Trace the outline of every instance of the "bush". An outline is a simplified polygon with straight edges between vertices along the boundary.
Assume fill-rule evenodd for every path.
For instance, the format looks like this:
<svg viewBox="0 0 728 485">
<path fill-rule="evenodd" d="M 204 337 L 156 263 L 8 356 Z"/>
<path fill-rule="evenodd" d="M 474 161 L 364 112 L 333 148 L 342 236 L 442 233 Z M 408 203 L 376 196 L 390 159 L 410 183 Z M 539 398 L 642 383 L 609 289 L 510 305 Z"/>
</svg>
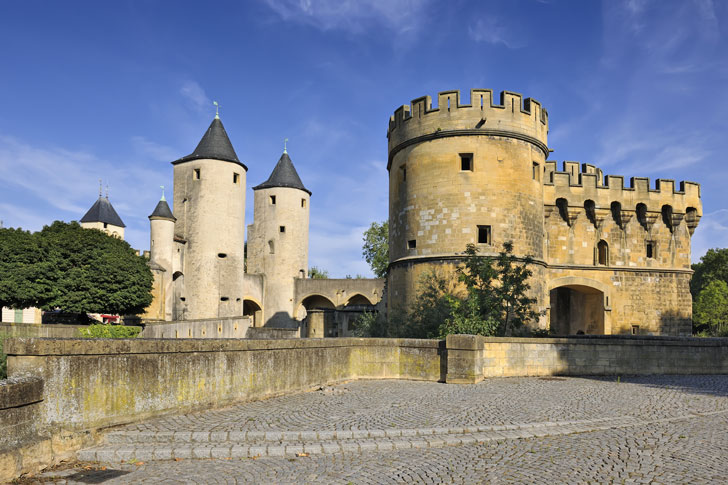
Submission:
<svg viewBox="0 0 728 485">
<path fill-rule="evenodd" d="M 94 324 L 80 330 L 81 337 L 86 338 L 136 338 L 141 331 L 140 327 L 100 324 Z"/>
</svg>

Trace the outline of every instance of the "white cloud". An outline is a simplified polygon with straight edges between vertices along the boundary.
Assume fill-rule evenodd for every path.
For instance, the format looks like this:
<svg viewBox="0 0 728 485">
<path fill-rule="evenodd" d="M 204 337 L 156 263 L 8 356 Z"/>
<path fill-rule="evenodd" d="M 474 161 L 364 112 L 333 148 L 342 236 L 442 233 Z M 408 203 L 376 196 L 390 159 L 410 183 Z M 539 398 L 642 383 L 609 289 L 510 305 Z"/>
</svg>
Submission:
<svg viewBox="0 0 728 485">
<path fill-rule="evenodd" d="M 200 112 L 205 111 L 209 111 L 212 105 L 212 101 L 209 99 L 204 90 L 196 81 L 185 81 L 180 88 L 179 92 L 188 102 L 193 109 Z"/>
<path fill-rule="evenodd" d="M 711 248 L 724 248 L 728 247 L 728 209 L 720 209 L 709 213 L 704 213 L 696 230 L 692 238 L 691 245 L 692 262 L 699 262 L 700 258 Z"/>
<path fill-rule="evenodd" d="M 399 35 L 417 32 L 422 28 L 427 18 L 422 14 L 431 0 L 262 0 L 284 20 L 310 25 L 323 31 L 334 30 L 343 30 L 359 34 L 373 26 L 382 26 L 395 32 Z"/>
<path fill-rule="evenodd" d="M 141 157 L 163 162 L 170 162 L 179 158 L 180 150 L 154 142 L 142 136 L 133 136 L 131 139 L 131 144 L 134 149 Z"/>
<path fill-rule="evenodd" d="M 493 15 L 489 15 L 478 19 L 475 23 L 469 26 L 468 31 L 470 38 L 477 42 L 485 42 L 494 45 L 501 44 L 510 49 L 517 49 L 525 46 L 523 42 L 518 40 L 511 27 L 509 27 L 503 19 Z"/>
</svg>

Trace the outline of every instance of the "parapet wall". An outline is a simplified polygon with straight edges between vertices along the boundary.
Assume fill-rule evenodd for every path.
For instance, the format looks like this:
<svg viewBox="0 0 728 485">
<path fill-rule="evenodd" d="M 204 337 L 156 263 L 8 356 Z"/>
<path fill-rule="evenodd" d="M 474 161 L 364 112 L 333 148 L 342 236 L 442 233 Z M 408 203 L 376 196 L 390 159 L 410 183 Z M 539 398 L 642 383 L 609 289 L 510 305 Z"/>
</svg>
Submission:
<svg viewBox="0 0 728 485">
<path fill-rule="evenodd" d="M 250 316 L 239 316 L 237 317 L 224 317 L 207 319 L 189 320 L 170 322 L 148 322 L 139 337 L 142 338 L 194 338 L 199 339 L 240 338 L 245 338 L 248 330 L 253 325 Z"/>
<path fill-rule="evenodd" d="M 593 200 L 597 207 L 609 209 L 612 202 L 619 202 L 624 210 L 634 211 L 637 204 L 642 203 L 647 206 L 647 211 L 660 213 L 663 205 L 671 205 L 676 212 L 685 213 L 689 209 L 695 209 L 698 219 L 702 214 L 702 205 L 700 199 L 700 184 L 683 180 L 676 185 L 673 179 L 657 179 L 652 189 L 649 178 L 639 177 L 631 177 L 627 187 L 623 176 L 604 175 L 601 169 L 589 164 L 567 161 L 563 162 L 563 171 L 557 171 L 557 161 L 546 161 L 544 179 L 544 204 L 554 206 L 558 198 L 566 198 L 569 206 L 582 207 L 585 200 Z"/>
<path fill-rule="evenodd" d="M 501 92 L 499 102 L 495 104 L 492 89 L 472 89 L 470 95 L 470 104 L 460 104 L 460 91 L 446 91 L 438 94 L 438 106 L 433 109 L 431 96 L 420 97 L 412 101 L 411 105 L 404 105 L 397 109 L 390 118 L 388 133 L 389 142 L 390 162 L 393 155 L 392 151 L 403 143 L 425 135 L 451 136 L 451 132 L 467 130 L 471 134 L 475 134 L 516 137 L 535 143 L 548 155 L 547 141 L 548 127 L 548 114 L 538 101 L 528 98 L 523 99 L 521 94 L 505 91 Z"/>
<path fill-rule="evenodd" d="M 728 374 L 728 339 L 702 339 L 687 337 L 580 336 L 565 338 L 492 338 L 468 335 L 449 335 L 447 339 L 448 360 L 447 383 L 476 383 L 486 378 L 499 377 L 565 375 L 618 375 L 627 374 L 638 375 L 661 374 Z"/>
</svg>

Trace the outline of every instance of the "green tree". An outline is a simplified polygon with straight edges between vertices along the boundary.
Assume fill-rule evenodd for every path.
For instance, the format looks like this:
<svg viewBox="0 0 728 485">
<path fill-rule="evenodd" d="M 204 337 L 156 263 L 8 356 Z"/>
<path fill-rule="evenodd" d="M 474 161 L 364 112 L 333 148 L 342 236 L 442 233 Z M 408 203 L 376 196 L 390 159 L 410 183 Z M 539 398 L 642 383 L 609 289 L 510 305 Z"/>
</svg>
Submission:
<svg viewBox="0 0 728 485">
<path fill-rule="evenodd" d="M 312 266 L 309 270 L 309 278 L 314 279 L 328 279 L 329 277 L 329 273 L 327 270 L 321 269 L 315 266 Z"/>
<path fill-rule="evenodd" d="M 698 294 L 693 305 L 693 320 L 695 329 L 700 332 L 704 332 L 710 335 L 719 336 L 728 336 L 728 284 L 721 280 L 716 279 L 707 284 Z"/>
<path fill-rule="evenodd" d="M 110 236 L 98 230 L 84 229 L 77 223 L 65 223 L 58 221 L 33 234 L 17 229 L 1 229 L 0 235 L 0 301 L 3 305 L 18 308 L 33 306 L 48 310 L 58 308 L 71 312 L 133 314 L 141 313 L 152 301 L 151 291 L 153 278 L 145 258 L 136 255 L 133 249 L 124 241 Z"/>
<path fill-rule="evenodd" d="M 66 311 L 82 313 L 96 313 L 135 314 L 142 313 L 152 300 L 153 277 L 145 258 L 137 255 L 127 242 L 110 236 L 98 230 L 84 229 L 77 222 L 65 223 L 58 221 L 44 228 L 38 235 L 42 251 L 52 265 L 44 277 L 54 290 L 50 298 L 41 306 L 45 309 L 60 308 Z"/>
<path fill-rule="evenodd" d="M 728 284 L 728 248 L 717 249 L 709 249 L 701 258 L 701 262 L 691 265 L 694 272 L 690 285 L 692 296 L 695 299 L 700 291 L 713 281 L 720 280 Z"/>
<path fill-rule="evenodd" d="M 365 259 L 370 266 L 376 278 L 383 278 L 387 275 L 389 260 L 389 255 L 388 240 L 389 236 L 388 221 L 385 221 L 380 224 L 376 222 L 372 222 L 371 226 L 364 233 L 363 255 Z"/>
</svg>

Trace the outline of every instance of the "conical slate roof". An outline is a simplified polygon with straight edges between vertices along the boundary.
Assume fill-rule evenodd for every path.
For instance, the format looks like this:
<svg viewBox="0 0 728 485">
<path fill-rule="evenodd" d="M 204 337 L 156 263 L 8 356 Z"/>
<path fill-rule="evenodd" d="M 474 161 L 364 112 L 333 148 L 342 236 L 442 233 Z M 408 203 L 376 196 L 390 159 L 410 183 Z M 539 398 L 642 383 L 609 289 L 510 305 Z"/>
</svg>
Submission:
<svg viewBox="0 0 728 485">
<path fill-rule="evenodd" d="M 107 197 L 100 196 L 99 198 L 88 211 L 80 220 L 80 222 L 90 223 L 93 222 L 98 222 L 105 223 L 120 227 L 126 227 L 111 204 Z"/>
<path fill-rule="evenodd" d="M 169 206 L 166 201 L 163 197 L 158 203 L 153 212 L 149 217 L 149 219 L 156 218 L 168 219 L 172 221 L 177 221 L 173 214 Z"/>
<path fill-rule="evenodd" d="M 195 149 L 191 154 L 172 162 L 172 164 L 176 164 L 201 159 L 211 159 L 227 161 L 241 165 L 247 171 L 247 167 L 240 162 L 230 141 L 223 125 L 220 119 L 216 117 L 212 122 L 207 131 Z"/>
<path fill-rule="evenodd" d="M 311 195 L 311 191 L 305 188 L 288 154 L 284 151 L 269 178 L 261 184 L 252 188 L 254 190 L 277 187 L 284 187 L 300 189 Z"/>
</svg>

